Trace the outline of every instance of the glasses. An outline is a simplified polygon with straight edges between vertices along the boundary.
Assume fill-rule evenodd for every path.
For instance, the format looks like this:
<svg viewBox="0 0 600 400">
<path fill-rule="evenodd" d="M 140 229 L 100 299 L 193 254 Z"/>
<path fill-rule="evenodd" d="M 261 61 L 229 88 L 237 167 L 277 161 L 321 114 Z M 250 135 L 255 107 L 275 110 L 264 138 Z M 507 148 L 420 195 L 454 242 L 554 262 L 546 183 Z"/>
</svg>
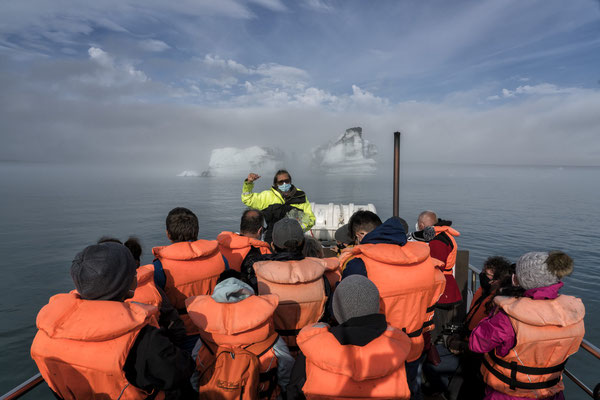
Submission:
<svg viewBox="0 0 600 400">
<path fill-rule="evenodd" d="M 277 185 L 289 184 L 291 183 L 291 179 L 287 178 L 289 179 L 279 180 L 277 181 Z"/>
</svg>

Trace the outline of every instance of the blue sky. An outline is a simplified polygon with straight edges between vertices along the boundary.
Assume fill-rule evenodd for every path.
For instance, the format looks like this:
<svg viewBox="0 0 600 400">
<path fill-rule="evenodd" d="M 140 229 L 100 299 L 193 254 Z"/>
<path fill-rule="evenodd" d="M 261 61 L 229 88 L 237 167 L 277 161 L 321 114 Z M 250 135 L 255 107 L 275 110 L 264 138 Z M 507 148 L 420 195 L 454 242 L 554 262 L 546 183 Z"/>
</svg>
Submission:
<svg viewBox="0 0 600 400">
<path fill-rule="evenodd" d="M 157 156 L 172 164 L 176 159 L 184 167 L 203 167 L 196 154 L 204 158 L 216 146 L 277 145 L 287 151 L 300 141 L 308 149 L 334 137 L 350 126 L 363 126 L 365 135 L 382 148 L 393 130 L 402 129 L 414 154 L 428 152 L 441 161 L 583 165 L 600 165 L 600 2 L 591 0 L 555 1 L 343 1 L 219 0 L 166 2 L 157 0 L 85 1 L 2 0 L 0 16 L 0 83 L 4 89 L 0 102 L 0 131 L 4 144 L 0 159 L 38 159 L 50 161 L 84 161 L 139 162 Z M 163 145 L 166 134 L 172 139 L 168 150 Z"/>
</svg>

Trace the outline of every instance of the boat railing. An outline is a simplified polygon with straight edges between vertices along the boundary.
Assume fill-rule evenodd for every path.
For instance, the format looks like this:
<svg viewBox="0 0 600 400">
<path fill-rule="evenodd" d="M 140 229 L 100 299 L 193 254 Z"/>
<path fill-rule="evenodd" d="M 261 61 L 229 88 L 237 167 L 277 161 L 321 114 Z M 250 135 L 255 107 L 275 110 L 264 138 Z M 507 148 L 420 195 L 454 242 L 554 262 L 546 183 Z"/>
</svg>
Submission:
<svg viewBox="0 0 600 400">
<path fill-rule="evenodd" d="M 456 272 L 456 279 L 462 292 L 464 299 L 467 299 L 464 304 L 465 309 L 464 311 L 466 314 L 466 309 L 471 302 L 473 295 L 477 288 L 478 277 L 481 270 L 469 263 L 469 252 L 465 250 L 459 250 L 457 255 Z M 600 400 L 600 382 L 592 389 L 570 371 L 566 367 L 563 373 L 581 389 L 590 396 L 593 400 Z M 581 344 L 580 348 L 585 350 L 600 361 L 600 348 L 599 348 L 584 338 Z"/>
<path fill-rule="evenodd" d="M 36 387 L 44 381 L 44 380 L 40 373 L 36 374 L 27 380 L 1 397 L 0 396 L 0 400 L 12 400 L 17 399 L 24 395 Z"/>
</svg>

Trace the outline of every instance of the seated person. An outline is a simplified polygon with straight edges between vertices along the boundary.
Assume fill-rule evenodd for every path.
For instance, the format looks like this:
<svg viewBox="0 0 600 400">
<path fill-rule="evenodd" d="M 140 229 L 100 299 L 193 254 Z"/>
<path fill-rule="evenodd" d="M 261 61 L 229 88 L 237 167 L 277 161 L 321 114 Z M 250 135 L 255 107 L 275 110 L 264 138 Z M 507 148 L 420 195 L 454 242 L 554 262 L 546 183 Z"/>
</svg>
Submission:
<svg viewBox="0 0 600 400">
<path fill-rule="evenodd" d="M 256 210 L 246 210 L 242 215 L 239 234 L 233 232 L 225 231 L 220 233 L 217 238 L 220 252 L 225 256 L 229 263 L 229 267 L 234 270 L 240 271 L 243 264 L 247 264 L 246 259 L 254 259 L 261 255 L 271 253 L 271 249 L 269 243 L 262 241 L 261 238 L 264 232 L 264 219 L 261 212 Z"/>
<path fill-rule="evenodd" d="M 59 294 L 52 297 L 47 305 L 42 308 L 37 318 L 38 331 L 32 345 L 31 354 L 45 380 L 58 398 L 63 399 L 120 398 L 145 399 L 159 391 L 164 391 L 167 399 L 187 399 L 194 395 L 189 380 L 195 368 L 191 356 L 176 347 L 158 327 L 157 321 L 158 309 L 154 306 L 125 302 L 127 298 L 132 296 L 136 286 L 136 264 L 129 250 L 121 244 L 108 242 L 87 247 L 75 257 L 70 271 L 78 293 Z"/>
<path fill-rule="evenodd" d="M 185 307 L 185 300 L 191 296 L 211 294 L 219 276 L 226 268 L 226 260 L 219 251 L 217 241 L 198 240 L 199 225 L 196 215 L 187 208 L 177 207 L 170 211 L 166 219 L 166 234 L 172 245 L 155 247 L 151 250 L 156 258 L 154 262 L 154 279 L 157 286 L 164 290 L 172 305 L 178 310 L 186 328 L 187 338 L 183 348 L 191 352 L 198 337 L 199 330 L 190 320 Z"/>
<path fill-rule="evenodd" d="M 584 335 L 584 321 L 585 309 L 581 299 L 558 293 L 563 285 L 562 278 L 573 273 L 573 260 L 565 253 L 558 251 L 549 252 L 530 252 L 520 257 L 516 264 L 516 273 L 513 277 L 514 288 L 502 291 L 493 299 L 498 308 L 491 316 L 482 320 L 471 334 L 469 341 L 470 350 L 484 355 L 481 370 L 484 380 L 487 385 L 485 399 L 515 399 L 530 398 L 558 400 L 564 399 L 563 391 L 562 372 L 568 357 L 577 352 Z M 534 374 L 532 368 L 536 369 Z"/>
<path fill-rule="evenodd" d="M 199 347 L 197 359 L 197 367 L 201 376 L 199 393 L 203 393 L 203 385 L 211 378 L 206 366 L 213 362 L 218 349 L 236 348 L 257 349 L 256 353 L 260 366 L 259 372 L 261 377 L 258 396 L 269 398 L 275 389 L 275 382 L 285 391 L 294 361 L 284 341 L 274 332 L 273 314 L 278 304 L 278 297 L 272 294 L 257 296 L 252 288 L 235 277 L 230 277 L 218 283 L 212 295 L 190 297 L 186 301 L 188 312 L 192 320 L 200 327 L 203 346 Z"/>
<path fill-rule="evenodd" d="M 124 244 L 130 251 L 136 263 L 137 286 L 133 296 L 126 301 L 153 305 L 159 308 L 159 313 L 158 322 L 173 343 L 179 346 L 183 346 L 185 342 L 186 338 L 185 326 L 176 309 L 174 308 L 163 290 L 154 283 L 154 266 L 151 264 L 140 266 L 142 248 L 138 239 L 134 237 L 130 237 Z M 119 239 L 112 237 L 104 236 L 96 242 L 99 244 L 108 242 L 121 243 Z"/>
<path fill-rule="evenodd" d="M 385 315 L 379 312 L 380 297 L 377 287 L 366 277 L 359 275 L 351 275 L 339 284 L 333 296 L 333 313 L 339 325 L 334 327 L 321 323 L 303 328 L 298 336 L 298 343 L 301 351 L 294 365 L 287 393 L 287 399 L 303 399 L 310 396 L 329 398 L 363 398 L 410 399 L 410 391 L 406 382 L 405 362 L 411 346 L 411 341 L 403 331 L 387 324 Z"/>
<path fill-rule="evenodd" d="M 316 322 L 322 319 L 329 319 L 326 310 L 326 304 L 330 294 L 330 285 L 325 275 L 328 265 L 326 261 L 318 258 L 305 258 L 302 252 L 305 238 L 300 224 L 295 219 L 284 219 L 276 222 L 273 231 L 273 242 L 274 254 L 262 256 L 253 266 L 253 273 L 250 277 L 250 283 L 260 295 L 273 293 L 279 295 L 279 303 L 274 316 L 275 328 L 284 339 L 293 355 L 297 350 L 295 337 L 302 327 Z"/>
</svg>

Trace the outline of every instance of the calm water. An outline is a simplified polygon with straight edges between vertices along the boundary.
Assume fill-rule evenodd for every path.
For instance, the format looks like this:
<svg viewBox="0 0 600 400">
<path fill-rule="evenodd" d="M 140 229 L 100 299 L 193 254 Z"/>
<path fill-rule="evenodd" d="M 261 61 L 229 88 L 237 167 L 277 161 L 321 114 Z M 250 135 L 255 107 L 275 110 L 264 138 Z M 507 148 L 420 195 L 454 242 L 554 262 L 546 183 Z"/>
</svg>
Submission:
<svg viewBox="0 0 600 400">
<path fill-rule="evenodd" d="M 144 247 L 143 261 L 151 262 L 151 246 L 167 244 L 164 221 L 169 210 L 176 206 L 186 206 L 200 217 L 200 238 L 214 239 L 221 230 L 237 230 L 240 216 L 244 208 L 240 201 L 241 179 L 177 178 L 168 173 L 139 173 L 64 166 L 0 163 L 1 270 L 3 277 L 0 281 L 0 345 L 3 353 L 0 359 L 0 395 L 37 372 L 29 356 L 29 348 L 35 332 L 35 316 L 51 295 L 73 289 L 69 273 L 71 261 L 76 253 L 103 235 L 112 235 L 124 240 L 132 233 L 140 238 Z M 450 219 L 462 234 L 458 243 L 461 248 L 470 250 L 470 262 L 478 267 L 489 255 L 502 255 L 514 260 L 525 252 L 535 250 L 562 249 L 574 258 L 576 265 L 575 273 L 565 280 L 564 292 L 582 297 L 586 306 L 586 338 L 600 346 L 600 315 L 595 311 L 600 304 L 597 292 L 600 287 L 600 234 L 597 228 L 600 224 L 600 168 L 437 166 L 422 167 L 410 166 L 402 170 L 401 197 L 401 214 L 412 228 L 419 211 L 433 208 L 443 219 Z M 295 183 L 306 191 L 311 201 L 361 204 L 374 203 L 381 217 L 391 216 L 392 196 L 391 171 L 375 177 L 342 178 L 293 175 Z M 569 363 L 568 367 L 593 387 L 600 379 L 597 361 L 581 351 Z M 568 399 L 586 399 L 584 395 L 567 382 Z M 28 398 L 48 398 L 48 392 L 43 388 L 33 392 Z M 257 189 L 266 189 L 269 177 L 257 182 Z"/>
</svg>

